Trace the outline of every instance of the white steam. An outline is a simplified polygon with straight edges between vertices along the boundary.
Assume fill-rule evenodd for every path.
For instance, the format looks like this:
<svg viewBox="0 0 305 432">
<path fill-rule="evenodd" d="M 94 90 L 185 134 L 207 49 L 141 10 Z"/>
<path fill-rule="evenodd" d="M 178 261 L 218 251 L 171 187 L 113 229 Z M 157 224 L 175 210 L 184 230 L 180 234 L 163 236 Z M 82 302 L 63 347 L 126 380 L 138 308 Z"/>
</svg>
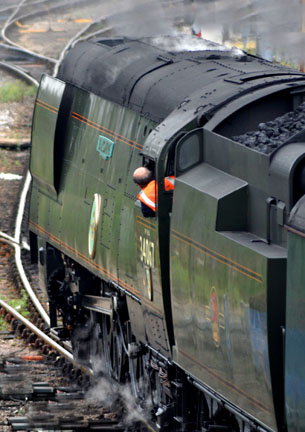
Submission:
<svg viewBox="0 0 305 432">
<path fill-rule="evenodd" d="M 271 61 L 275 54 L 278 60 L 284 59 L 288 61 L 303 62 L 305 56 L 304 49 L 305 29 L 305 12 L 304 14 L 305 3 L 300 0 L 246 0 L 242 2 L 239 0 L 216 0 L 208 2 L 203 6 L 203 1 L 198 1 L 193 3 L 195 11 L 195 22 L 202 30 L 203 37 L 205 37 L 205 32 L 213 35 L 218 35 L 222 42 L 235 36 L 240 37 L 246 46 L 246 41 L 250 39 L 255 40 L 258 53 Z"/>
<path fill-rule="evenodd" d="M 231 49 L 221 44 L 217 43 L 191 35 L 186 35 L 177 34 L 175 37 L 161 36 L 154 38 L 152 38 L 148 41 L 153 45 L 158 46 L 159 48 L 167 50 L 172 52 L 189 51 L 222 51 L 231 52 L 232 55 L 243 55 L 242 51 L 236 48 Z"/>
<path fill-rule="evenodd" d="M 181 1 L 177 2 L 172 1 L 150 0 L 116 0 L 111 4 L 117 12 L 112 15 L 108 20 L 110 24 L 115 28 L 118 34 L 133 38 L 137 38 L 147 36 L 154 36 L 166 34 L 173 34 L 175 30 L 175 24 L 177 20 L 182 18 L 184 11 Z"/>
<path fill-rule="evenodd" d="M 271 60 L 274 55 L 280 60 L 299 62 L 304 62 L 305 16 L 304 10 L 305 4 L 304 0 L 246 0 L 242 2 L 237 0 L 119 0 L 105 1 L 105 13 L 108 17 L 109 24 L 114 27 L 117 34 L 133 38 L 152 37 L 157 37 L 161 35 L 168 35 L 177 36 L 177 31 L 185 30 L 186 25 L 190 29 L 200 29 L 202 37 L 222 44 L 229 40 L 242 40 L 244 49 L 248 40 L 254 40 L 259 54 Z"/>
<path fill-rule="evenodd" d="M 115 384 L 111 384 L 109 380 L 105 378 L 100 378 L 97 383 L 90 388 L 86 395 L 87 398 L 98 402 L 110 408 L 113 413 L 117 412 L 119 419 L 125 425 L 132 425 L 135 421 L 143 422 L 149 412 L 149 407 L 146 405 L 145 411 L 138 406 L 131 390 L 130 384 L 121 385 Z"/>
</svg>

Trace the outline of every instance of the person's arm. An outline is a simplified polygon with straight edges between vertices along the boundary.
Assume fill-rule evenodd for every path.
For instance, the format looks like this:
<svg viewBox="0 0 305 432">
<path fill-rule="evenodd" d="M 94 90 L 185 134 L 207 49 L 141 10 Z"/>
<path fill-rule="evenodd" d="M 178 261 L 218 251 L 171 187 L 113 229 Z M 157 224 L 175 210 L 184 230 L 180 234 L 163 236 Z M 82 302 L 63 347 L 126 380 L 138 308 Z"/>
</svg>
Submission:
<svg viewBox="0 0 305 432">
<path fill-rule="evenodd" d="M 148 217 L 154 217 L 155 215 L 155 211 L 154 211 L 149 207 L 142 202 L 141 203 L 141 209 L 143 216 L 147 218 Z"/>
</svg>

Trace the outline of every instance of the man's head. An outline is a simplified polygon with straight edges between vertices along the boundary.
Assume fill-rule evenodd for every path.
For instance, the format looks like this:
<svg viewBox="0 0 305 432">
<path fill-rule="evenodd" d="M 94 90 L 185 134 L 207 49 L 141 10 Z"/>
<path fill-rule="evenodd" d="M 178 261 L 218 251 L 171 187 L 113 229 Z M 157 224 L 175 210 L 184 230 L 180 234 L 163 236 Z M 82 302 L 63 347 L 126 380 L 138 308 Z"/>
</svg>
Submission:
<svg viewBox="0 0 305 432">
<path fill-rule="evenodd" d="M 142 187 L 146 186 L 149 182 L 153 180 L 154 178 L 153 172 L 151 171 L 146 167 L 140 167 L 136 169 L 133 174 L 133 179 L 135 183 Z"/>
</svg>

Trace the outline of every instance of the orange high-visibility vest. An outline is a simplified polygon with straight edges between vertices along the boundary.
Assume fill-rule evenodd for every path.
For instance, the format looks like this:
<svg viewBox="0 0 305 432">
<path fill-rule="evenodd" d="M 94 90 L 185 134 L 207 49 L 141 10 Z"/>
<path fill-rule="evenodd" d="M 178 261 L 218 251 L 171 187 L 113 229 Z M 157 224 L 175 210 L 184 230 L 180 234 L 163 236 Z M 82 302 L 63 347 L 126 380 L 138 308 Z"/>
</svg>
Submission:
<svg viewBox="0 0 305 432">
<path fill-rule="evenodd" d="M 164 186 L 166 191 L 174 190 L 175 182 L 175 177 L 173 176 L 167 176 L 169 177 L 165 177 L 164 182 Z"/>
<path fill-rule="evenodd" d="M 154 211 L 156 211 L 156 195 L 157 185 L 155 180 L 153 180 L 141 190 L 137 197 L 140 201 L 146 205 Z M 164 187 L 166 191 L 169 191 L 174 189 L 175 181 L 175 177 L 173 176 L 169 176 L 164 179 Z"/>
</svg>

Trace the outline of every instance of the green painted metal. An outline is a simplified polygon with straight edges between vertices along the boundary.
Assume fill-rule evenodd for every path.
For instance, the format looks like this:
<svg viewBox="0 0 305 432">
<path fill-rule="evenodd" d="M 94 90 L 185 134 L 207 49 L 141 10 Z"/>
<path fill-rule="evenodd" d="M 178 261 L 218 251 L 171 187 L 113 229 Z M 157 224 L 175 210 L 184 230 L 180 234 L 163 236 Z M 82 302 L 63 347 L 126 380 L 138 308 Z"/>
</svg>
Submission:
<svg viewBox="0 0 305 432">
<path fill-rule="evenodd" d="M 32 136 L 32 153 L 30 169 L 33 176 L 42 189 L 55 196 L 56 194 L 54 182 L 54 143 L 58 112 L 62 97 L 65 87 L 65 83 L 54 79 L 50 81 L 47 76 L 43 76 L 41 82 L 35 105 L 35 111 L 33 119 L 33 129 L 35 132 Z"/>
<path fill-rule="evenodd" d="M 305 252 L 305 240 L 303 232 L 292 229 L 288 236 L 288 263 L 287 276 L 286 339 L 285 362 L 285 382 L 286 410 L 287 422 L 289 430 L 300 432 L 305 429 L 305 372 L 304 368 L 305 360 L 305 325 L 304 302 L 304 292 L 305 280 L 304 263 L 303 259 Z"/>
<path fill-rule="evenodd" d="M 267 244 L 260 238 L 248 231 L 249 206 L 249 184 L 244 179 L 248 175 L 231 176 L 235 169 L 230 165 L 231 175 L 204 162 L 177 177 L 175 188 L 171 221 L 170 254 L 172 308 L 175 334 L 174 360 L 194 377 L 204 382 L 226 398 L 275 431 L 283 408 L 283 389 L 278 389 L 277 381 L 282 383 L 281 369 L 281 326 L 284 322 L 286 250 L 280 246 Z M 205 158 L 213 159 L 205 147 Z M 279 304 L 274 304 L 274 295 L 278 300 Z M 263 179 L 258 180 L 264 188 Z M 211 148 L 216 144 L 210 141 Z"/>
<path fill-rule="evenodd" d="M 294 170 L 305 154 L 305 144 L 297 143 L 281 148 L 272 158 L 203 128 L 195 131 L 202 146 L 190 165 L 176 162 L 177 176 L 174 193 L 164 192 L 163 181 L 172 157 L 188 156 L 181 149 L 185 135 L 198 127 L 193 110 L 176 111 L 151 133 L 154 123 L 126 108 L 49 77 L 44 77 L 37 98 L 33 126 L 33 147 L 31 170 L 34 178 L 30 214 L 30 230 L 39 236 L 39 243 L 48 242 L 105 281 L 112 281 L 127 293 L 128 309 L 134 336 L 168 357 L 194 378 L 212 388 L 222 397 L 274 431 L 284 422 L 283 355 L 282 327 L 285 323 L 287 236 L 284 223 L 294 203 L 293 186 Z M 155 163 L 158 192 L 157 214 L 155 218 L 143 218 L 137 197 L 138 189 L 132 179 L 133 170 L 143 163 L 142 154 Z M 291 332 L 298 325 L 293 314 L 303 286 L 303 273 L 294 269 L 301 267 L 298 258 L 304 254 L 302 240 L 290 235 L 288 285 L 291 295 L 287 308 Z M 286 371 L 286 383 L 292 377 L 295 363 L 291 360 Z M 296 415 L 286 412 L 292 425 L 296 423 Z M 291 349 L 300 352 L 294 344 Z"/>
<path fill-rule="evenodd" d="M 142 164 L 141 152 L 144 140 L 154 124 L 131 111 L 76 88 L 71 91 L 73 96 L 70 111 L 62 114 L 67 116 L 66 129 L 62 138 L 63 151 L 59 176 L 59 189 L 56 199 L 47 187 L 42 191 L 40 183 L 36 179 L 36 158 L 31 165 L 34 178 L 31 205 L 31 229 L 54 246 L 106 281 L 112 281 L 142 302 L 144 322 L 150 343 L 165 354 L 169 355 L 169 346 L 165 321 L 161 287 L 157 232 L 158 228 L 157 219 L 144 220 L 139 207 L 135 202 L 139 190 L 132 180 L 132 172 Z M 54 101 L 51 96 L 46 105 L 35 111 L 33 127 L 33 135 L 35 143 L 35 158 L 41 157 L 45 146 L 38 148 L 41 132 L 46 129 L 52 118 Z M 133 322 L 133 329 L 136 336 L 143 339 L 143 318 L 139 316 Z M 100 197 L 99 225 L 94 224 L 96 205 L 94 204 L 96 195 Z M 148 299 L 146 282 L 151 278 L 153 295 Z M 58 81 L 50 77 L 43 80 L 50 88 L 53 82 L 58 85 Z M 137 306 L 132 302 L 130 306 L 130 313 L 136 315 Z M 151 332 L 153 320 L 161 330 Z M 43 84 L 38 97 L 46 91 Z M 51 153 L 55 146 L 50 139 Z M 149 237 L 150 246 L 146 249 L 146 241 Z M 39 206 L 39 212 L 35 209 Z"/>
</svg>

